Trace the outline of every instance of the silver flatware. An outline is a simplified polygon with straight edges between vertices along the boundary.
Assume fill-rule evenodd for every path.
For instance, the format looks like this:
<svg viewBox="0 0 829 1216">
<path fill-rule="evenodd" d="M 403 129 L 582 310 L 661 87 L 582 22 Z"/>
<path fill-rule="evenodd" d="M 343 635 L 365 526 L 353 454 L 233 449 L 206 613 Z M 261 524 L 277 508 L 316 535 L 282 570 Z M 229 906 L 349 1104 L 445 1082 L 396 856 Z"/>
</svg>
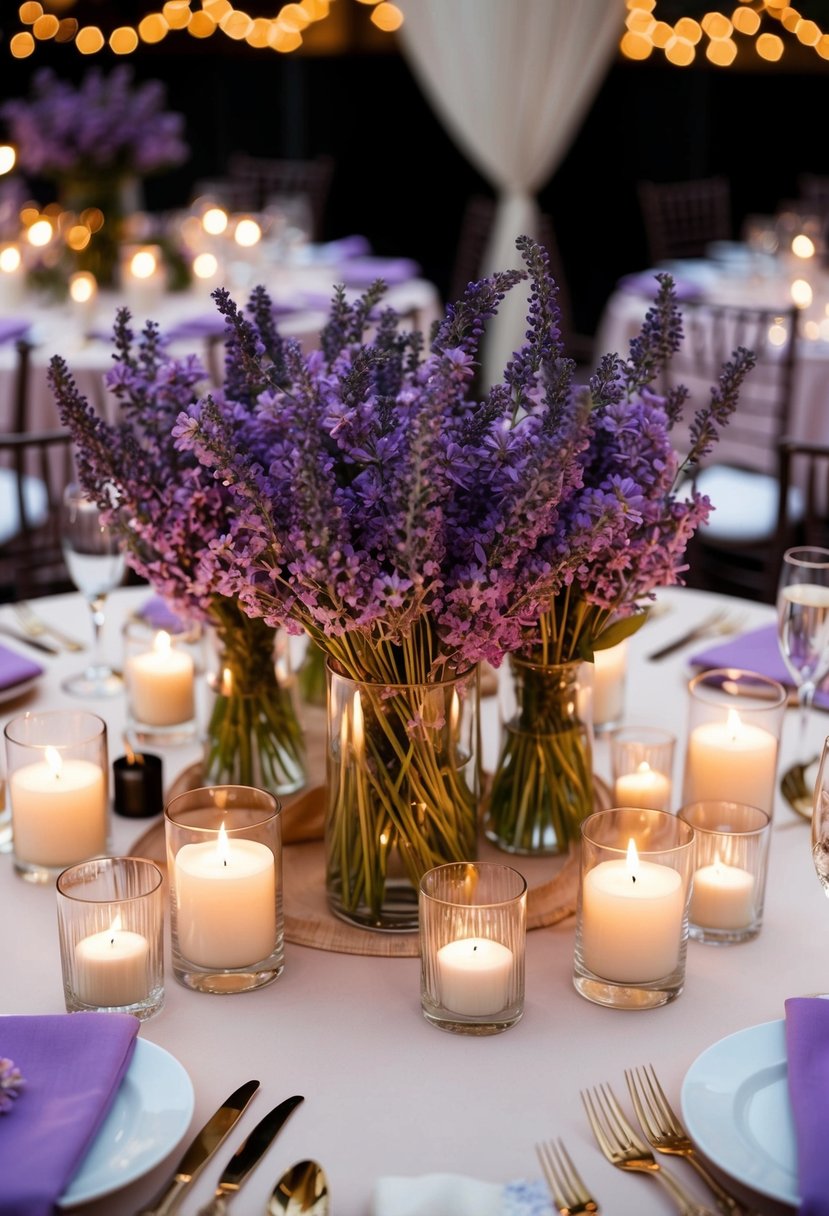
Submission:
<svg viewBox="0 0 829 1216">
<path fill-rule="evenodd" d="M 808 782 L 806 778 L 807 771 L 817 764 L 819 757 L 815 756 L 805 763 L 796 763 L 784 772 L 780 782 L 781 791 L 789 807 L 798 815 L 807 821 L 811 821 L 813 810 L 814 788 L 814 781 Z"/>
<path fill-rule="evenodd" d="M 0 623 L 0 633 L 22 644 L 33 648 L 41 652 L 54 656 L 60 653 L 57 647 L 38 639 L 30 637 L 14 629 L 4 623 Z"/>
<path fill-rule="evenodd" d="M 135 1216 L 168 1216 L 178 1204 L 184 1192 L 221 1144 L 242 1115 L 259 1086 L 259 1080 L 249 1080 L 233 1092 L 211 1117 L 192 1141 L 176 1167 L 172 1180 L 151 1204 L 137 1212 Z"/>
<path fill-rule="evenodd" d="M 323 1168 L 317 1161 L 306 1159 L 297 1162 L 286 1170 L 277 1182 L 269 1200 L 266 1210 L 267 1216 L 328 1216 L 329 1208 L 329 1196 L 327 1178 Z"/>
<path fill-rule="evenodd" d="M 657 661 L 667 657 L 694 641 L 709 637 L 726 635 L 737 632 L 741 628 L 745 618 L 744 613 L 734 613 L 727 609 L 722 609 L 714 612 L 697 625 L 689 629 L 673 641 L 646 656 L 649 661 Z"/>
<path fill-rule="evenodd" d="M 281 1102 L 262 1119 L 238 1148 L 225 1167 L 211 1201 L 200 1209 L 199 1216 L 223 1216 L 227 1211 L 229 1201 L 238 1191 L 255 1167 L 263 1157 L 278 1133 L 294 1109 L 304 1100 L 304 1096 L 296 1095 Z"/>
</svg>

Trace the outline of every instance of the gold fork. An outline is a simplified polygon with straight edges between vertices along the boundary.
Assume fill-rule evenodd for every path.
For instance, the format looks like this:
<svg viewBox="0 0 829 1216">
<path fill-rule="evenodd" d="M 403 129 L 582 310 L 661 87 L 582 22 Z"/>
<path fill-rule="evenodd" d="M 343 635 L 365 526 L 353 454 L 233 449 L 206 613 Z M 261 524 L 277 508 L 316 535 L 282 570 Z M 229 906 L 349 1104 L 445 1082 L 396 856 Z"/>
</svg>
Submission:
<svg viewBox="0 0 829 1216">
<path fill-rule="evenodd" d="M 746 618 L 744 613 L 724 609 L 715 612 L 672 642 L 649 654 L 646 658 L 651 661 L 657 661 L 669 656 L 693 641 L 711 637 L 728 635 L 740 631 Z"/>
<path fill-rule="evenodd" d="M 670 1194 L 682 1216 L 713 1216 L 710 1210 L 696 1201 L 684 1188 L 680 1182 L 657 1162 L 652 1151 L 639 1137 L 625 1115 L 609 1085 L 602 1084 L 592 1090 L 582 1091 L 581 1095 L 592 1130 L 602 1152 L 611 1163 L 622 1170 L 641 1172 L 658 1180 Z"/>
<path fill-rule="evenodd" d="M 743 1210 L 738 1201 L 723 1188 L 697 1157 L 696 1149 L 682 1124 L 670 1104 L 651 1064 L 641 1069 L 624 1070 L 630 1095 L 637 1117 L 648 1140 L 653 1148 L 660 1153 L 682 1156 L 689 1162 L 710 1189 L 720 1210 L 728 1216 L 735 1216 Z"/>
<path fill-rule="evenodd" d="M 556 1141 L 542 1142 L 536 1145 L 536 1151 L 539 1158 L 544 1176 L 554 1201 L 561 1216 L 580 1216 L 587 1213 L 599 1213 L 600 1209 L 596 1200 L 592 1197 L 565 1148 L 563 1143 L 560 1139 Z"/>
<path fill-rule="evenodd" d="M 32 638 L 41 638 L 45 635 L 53 638 L 66 649 L 73 652 L 79 652 L 86 648 L 84 644 L 70 637 L 40 618 L 25 600 L 12 604 L 20 626 L 27 635 Z"/>
</svg>

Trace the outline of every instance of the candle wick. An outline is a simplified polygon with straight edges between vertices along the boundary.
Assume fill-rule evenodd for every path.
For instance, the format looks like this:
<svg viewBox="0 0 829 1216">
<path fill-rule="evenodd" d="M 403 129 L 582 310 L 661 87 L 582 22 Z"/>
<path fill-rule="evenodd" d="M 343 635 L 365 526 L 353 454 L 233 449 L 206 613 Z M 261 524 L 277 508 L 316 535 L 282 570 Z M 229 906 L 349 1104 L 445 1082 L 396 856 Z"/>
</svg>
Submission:
<svg viewBox="0 0 829 1216">
<path fill-rule="evenodd" d="M 477 950 L 477 945 L 474 945 L 473 948 L 473 952 L 476 952 Z"/>
<path fill-rule="evenodd" d="M 636 879 L 636 875 L 632 875 L 632 881 L 635 885 Z"/>
<path fill-rule="evenodd" d="M 227 862 L 226 858 L 224 859 L 223 860 L 223 866 L 226 867 L 228 863 Z"/>
</svg>

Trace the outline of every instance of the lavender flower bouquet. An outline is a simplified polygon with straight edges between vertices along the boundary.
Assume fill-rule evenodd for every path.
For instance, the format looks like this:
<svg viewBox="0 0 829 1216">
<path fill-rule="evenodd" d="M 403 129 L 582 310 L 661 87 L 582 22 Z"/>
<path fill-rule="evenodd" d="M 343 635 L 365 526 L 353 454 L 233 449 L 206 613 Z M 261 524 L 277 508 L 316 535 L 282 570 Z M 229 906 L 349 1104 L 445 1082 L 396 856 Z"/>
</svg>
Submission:
<svg viewBox="0 0 829 1216">
<path fill-rule="evenodd" d="M 194 355 L 180 361 L 169 357 L 157 326 L 149 321 L 135 344 L 128 309 L 119 309 L 114 329 L 115 362 L 105 381 L 120 403 L 121 419 L 115 426 L 104 421 L 79 391 L 64 359 L 54 357 L 48 375 L 63 423 L 71 430 L 77 447 L 79 477 L 86 492 L 101 505 L 123 534 L 128 561 L 183 617 L 207 623 L 219 646 L 213 708 L 207 728 L 202 778 L 203 782 L 260 786 L 277 795 L 286 795 L 305 783 L 305 744 L 295 709 L 291 687 L 276 661 L 277 630 L 243 613 L 235 596 L 226 597 L 200 572 L 199 553 L 227 530 L 230 503 L 224 488 L 204 468 L 173 445 L 169 436 L 178 414 L 196 399 L 206 380 L 206 371 Z M 113 511 L 108 487 L 114 487 L 119 509 Z"/>
<path fill-rule="evenodd" d="M 517 710 L 503 732 L 502 748 L 485 815 L 486 834 L 501 847 L 518 853 L 561 852 L 577 839 L 580 821 L 593 810 L 592 765 L 588 732 L 578 715 L 576 677 L 582 662 L 592 660 L 595 651 L 614 645 L 644 624 L 655 589 L 681 582 L 687 544 L 697 527 L 707 520 L 712 503 L 693 489 L 684 493 L 693 469 L 710 450 L 736 407 L 741 384 L 755 362 L 753 353 L 739 347 L 722 369 L 708 404 L 696 412 L 688 430 L 688 448 L 684 455 L 674 446 L 673 433 L 688 395 L 683 386 L 661 395 L 656 385 L 682 340 L 682 325 L 670 275 L 659 274 L 659 292 L 626 361 L 615 355 L 605 355 L 590 383 L 592 405 L 585 423 L 586 443 L 579 457 L 580 478 L 561 499 L 556 524 L 540 543 L 539 553 L 557 573 L 551 600 L 510 659 L 516 686 Z"/>
<path fill-rule="evenodd" d="M 255 293 L 245 317 L 224 292 L 213 293 L 230 329 L 224 390 L 191 406 L 174 429 L 179 446 L 196 455 L 226 489 L 236 509 L 200 556 L 200 577 L 268 622 L 302 630 L 328 655 L 329 701 L 327 888 L 334 912 L 361 925 L 415 928 L 418 878 L 433 865 L 476 856 L 480 786 L 474 717 L 477 662 L 484 658 L 497 665 L 549 601 L 553 573 L 538 544 L 556 528 L 558 502 L 577 483 L 586 404 L 566 391 L 570 364 L 559 352 L 556 294 L 544 251 L 528 240 L 521 245 L 528 271 L 509 271 L 472 285 L 433 334 L 428 352 L 422 334 L 401 330 L 398 315 L 382 307 L 383 283 L 377 283 L 352 304 L 337 288 L 319 350 L 307 355 L 272 333 L 264 293 Z M 525 346 L 483 402 L 469 397 L 474 361 L 484 324 L 504 296 L 527 272 L 536 286 Z"/>
</svg>

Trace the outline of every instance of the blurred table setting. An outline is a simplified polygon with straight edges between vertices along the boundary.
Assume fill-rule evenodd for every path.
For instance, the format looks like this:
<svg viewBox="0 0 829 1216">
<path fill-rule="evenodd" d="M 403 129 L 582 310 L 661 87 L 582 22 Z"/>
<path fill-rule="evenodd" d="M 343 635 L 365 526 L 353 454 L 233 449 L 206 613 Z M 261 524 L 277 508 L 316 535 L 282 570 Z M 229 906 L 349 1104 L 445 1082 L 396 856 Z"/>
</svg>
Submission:
<svg viewBox="0 0 829 1216">
<path fill-rule="evenodd" d="M 239 1211 L 263 1211 L 275 1179 L 292 1161 L 311 1157 L 325 1166 L 333 1215 L 388 1216 L 425 1212 L 547 1212 L 535 1144 L 560 1137 L 601 1208 L 628 1216 L 673 1211 L 672 1199 L 643 1177 L 623 1177 L 604 1159 L 592 1137 L 579 1092 L 608 1083 L 632 1117 L 624 1071 L 652 1064 L 673 1107 L 682 1113 L 717 1178 L 753 1211 L 771 1216 L 797 1207 L 796 1131 L 788 1098 L 784 1031 L 788 999 L 829 990 L 823 935 L 829 931 L 825 902 L 812 862 L 808 827 L 782 797 L 778 779 L 792 762 L 820 752 L 829 719 L 815 711 L 802 740 L 796 709 L 787 709 L 780 740 L 763 927 L 750 941 L 716 946 L 689 940 L 684 988 L 675 1000 L 652 1011 L 609 1009 L 581 998 L 573 983 L 575 895 L 570 857 L 509 857 L 530 885 L 530 910 L 551 882 L 558 896 L 526 935 L 526 1004 L 520 1022 L 494 1037 L 437 1033 L 420 1012 L 418 935 L 346 931 L 324 908 L 319 841 L 303 838 L 301 818 L 314 810 L 302 793 L 285 798 L 285 972 L 269 986 L 237 996 L 197 993 L 174 981 L 166 961 L 162 1010 L 141 1022 L 138 1043 L 157 1050 L 124 1113 L 126 1144 L 108 1154 L 92 1181 L 82 1169 L 58 1209 L 131 1216 L 161 1191 L 186 1144 L 228 1094 L 249 1077 L 260 1079 L 261 1092 L 221 1150 L 187 1189 L 179 1210 L 195 1214 L 211 1195 L 223 1160 L 273 1103 L 291 1093 L 306 1097 L 236 1202 Z M 748 640 L 774 623 L 772 607 L 680 587 L 660 591 L 651 620 L 626 642 L 622 723 L 657 723 L 676 734 L 672 807 L 679 807 L 688 723 L 688 680 L 712 643 L 704 634 L 660 660 L 649 656 L 726 608 L 738 631 L 717 643 L 716 662 L 763 656 Z M 61 1014 L 64 1007 L 54 885 L 22 882 L 7 851 L 0 854 L 2 1014 L 41 1019 Z M 4 726 L 21 713 L 78 707 L 63 681 L 78 667 L 78 653 L 34 651 L 20 637 L 20 622 L 11 604 L 0 607 L 0 625 L 19 634 L 2 640 L 1 665 L 30 661 L 3 689 Z M 109 852 L 149 857 L 164 867 L 161 816 L 137 819 L 113 812 L 108 818 Z M 115 669 L 123 666 L 123 626 L 151 599 L 148 587 L 124 587 L 109 593 L 104 652 Z M 80 594 L 37 600 L 37 613 L 49 625 L 80 640 L 89 638 L 88 610 Z M 155 1071 L 170 1061 L 180 1066 L 157 1101 L 177 1109 L 165 1138 L 144 1127 Z M 200 738 L 159 747 L 168 799 L 200 752 Z M 125 696 L 85 700 L 107 723 L 111 759 L 121 752 L 128 725 Z M 490 771 L 497 756 L 498 697 L 482 700 L 484 767 Z M 682 1161 L 661 1160 L 711 1212 L 717 1207 L 705 1186 Z M 611 783 L 611 730 L 596 734 L 594 766 L 600 785 Z M 0 1127 L 3 1132 L 40 1100 L 36 1085 L 21 1087 Z M 26 1044 L 6 1048 L 0 1019 L 0 1053 L 27 1075 Z M 310 785 L 324 780 L 321 749 L 308 758 Z M 310 730 L 320 711 L 303 704 L 300 714 Z M 482 859 L 504 856 L 482 840 Z M 825 1053 L 829 1037 L 824 1026 L 816 1051 Z M 816 1120 L 828 1118 L 822 1091 Z M 64 1075 L 57 1041 L 53 1067 Z M 187 1077 L 193 1088 L 192 1110 L 187 1105 Z M 140 1151 L 131 1139 L 147 1134 Z"/>
</svg>

